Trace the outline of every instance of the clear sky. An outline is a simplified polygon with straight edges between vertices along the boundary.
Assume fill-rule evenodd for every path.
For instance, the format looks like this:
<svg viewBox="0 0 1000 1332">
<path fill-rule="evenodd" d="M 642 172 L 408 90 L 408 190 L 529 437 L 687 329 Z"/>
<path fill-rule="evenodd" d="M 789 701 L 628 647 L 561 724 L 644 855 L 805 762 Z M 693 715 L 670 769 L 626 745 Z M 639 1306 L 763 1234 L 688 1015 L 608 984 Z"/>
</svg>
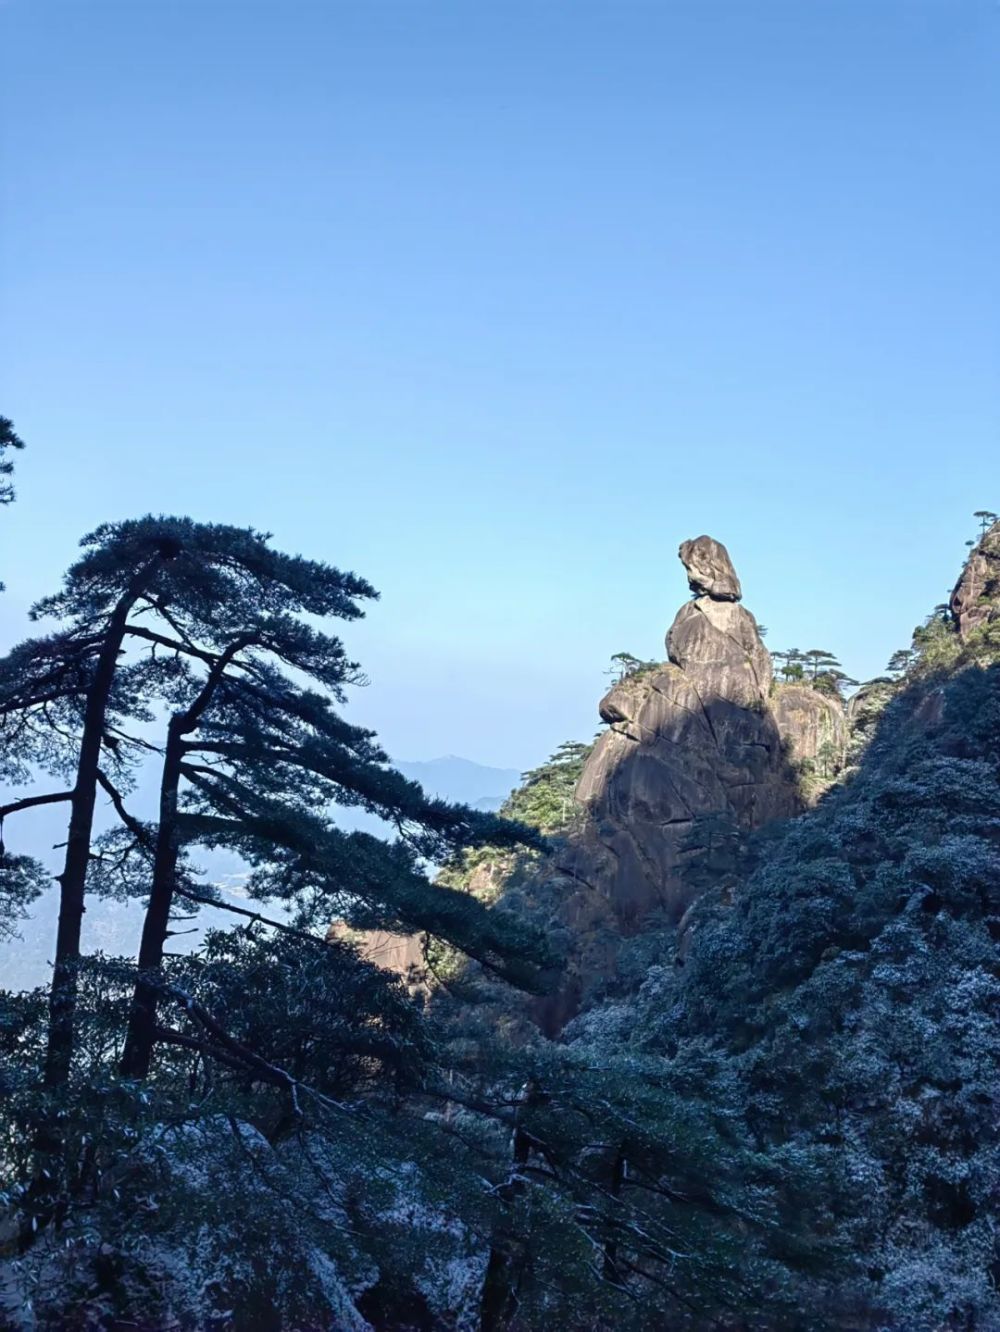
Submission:
<svg viewBox="0 0 1000 1332">
<path fill-rule="evenodd" d="M 872 676 L 953 581 L 976 507 L 1000 508 L 1000 7 L 991 0 L 693 0 L 689 3 L 574 0 L 271 0 L 267 3 L 0 0 L 2 171 L 0 406 L 31 446 L 18 463 L 18 503 L 0 516 L 3 642 L 24 636 L 24 606 L 55 584 L 80 535 L 102 520 L 159 510 L 267 528 L 278 544 L 365 574 L 383 597 L 346 638 L 373 678 L 352 709 L 402 759 L 456 752 L 485 763 L 523 768 L 565 739 L 591 735 L 610 653 L 662 654 L 662 634 L 686 593 L 676 545 L 704 531 L 727 543 L 771 646 L 831 647 L 854 675 Z"/>
</svg>

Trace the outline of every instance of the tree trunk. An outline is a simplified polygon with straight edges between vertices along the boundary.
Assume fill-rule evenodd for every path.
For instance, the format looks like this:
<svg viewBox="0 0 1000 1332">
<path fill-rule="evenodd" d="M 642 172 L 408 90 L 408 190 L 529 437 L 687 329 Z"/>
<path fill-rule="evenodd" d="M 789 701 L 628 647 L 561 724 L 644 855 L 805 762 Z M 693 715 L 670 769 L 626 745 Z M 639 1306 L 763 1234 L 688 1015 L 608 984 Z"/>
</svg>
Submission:
<svg viewBox="0 0 1000 1332">
<path fill-rule="evenodd" d="M 182 715 L 173 717 L 169 725 L 160 787 L 159 820 L 150 897 L 144 923 L 138 960 L 139 975 L 135 986 L 120 1071 L 123 1076 L 140 1079 L 148 1076 L 155 1040 L 156 1013 L 159 977 L 175 888 L 179 846 L 177 823 L 179 785 L 183 752 L 183 728 L 186 718 Z"/>
<path fill-rule="evenodd" d="M 518 1271 L 523 1264 L 524 1254 L 518 1255 L 516 1238 L 512 1235 L 494 1237 L 490 1252 L 481 1295 L 479 1332 L 504 1332 L 517 1309 Z M 506 1206 L 514 1203 L 524 1190 L 523 1168 L 528 1162 L 531 1151 L 531 1139 L 520 1125 L 515 1125 L 512 1155 L 513 1167 L 510 1178 L 497 1192 Z M 535 1104 L 540 1098 L 536 1086 L 529 1082 L 522 1098 L 521 1108 Z"/>
<path fill-rule="evenodd" d="M 86 700 L 76 779 L 71 800 L 71 811 L 63 873 L 59 876 L 60 907 L 50 1002 L 44 1084 L 48 1089 L 63 1085 L 68 1079 L 72 1060 L 81 930 L 100 760 L 107 710 L 129 614 L 136 600 L 148 586 L 165 556 L 159 553 L 137 572 L 112 612 Z"/>
<path fill-rule="evenodd" d="M 186 736 L 195 729 L 232 661 L 240 651 L 254 641 L 252 635 L 243 635 L 228 646 L 213 663 L 203 687 L 188 709 L 171 717 L 168 728 L 160 788 L 159 819 L 150 898 L 145 917 L 138 960 L 139 973 L 134 991 L 120 1071 L 124 1077 L 144 1079 L 149 1073 L 156 1036 L 156 1013 L 165 942 L 168 936 L 170 912 L 175 892 L 180 843 L 178 824 L 178 803 Z"/>
<path fill-rule="evenodd" d="M 609 1216 L 609 1234 L 604 1243 L 603 1272 L 604 1280 L 612 1285 L 624 1285 L 618 1266 L 618 1244 L 614 1227 L 616 1218 L 612 1212 Z M 612 1159 L 608 1193 L 617 1202 L 620 1196 L 625 1176 L 626 1161 L 622 1150 L 618 1147 Z"/>
<path fill-rule="evenodd" d="M 137 599 L 149 586 L 164 560 L 173 558 L 177 552 L 162 549 L 136 572 L 111 613 L 85 704 L 76 778 L 70 801 L 70 819 L 63 872 L 60 876 L 60 907 L 50 1000 L 43 1082 L 46 1089 L 56 1089 L 68 1083 L 73 1059 L 81 932 L 101 751 L 109 702 L 130 613 Z M 59 1197 L 53 1160 L 61 1145 L 61 1136 L 52 1119 L 45 1119 L 36 1130 L 33 1143 L 37 1158 L 36 1171 L 21 1204 L 25 1215 L 19 1238 L 19 1249 L 26 1252 L 65 1203 Z"/>
</svg>

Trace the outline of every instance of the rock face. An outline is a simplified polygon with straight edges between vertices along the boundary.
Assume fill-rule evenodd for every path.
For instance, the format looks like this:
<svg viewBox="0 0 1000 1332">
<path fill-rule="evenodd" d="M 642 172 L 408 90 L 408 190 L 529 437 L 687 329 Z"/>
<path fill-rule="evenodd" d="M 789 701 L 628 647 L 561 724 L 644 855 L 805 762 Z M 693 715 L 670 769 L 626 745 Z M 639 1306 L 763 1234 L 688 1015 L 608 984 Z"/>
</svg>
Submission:
<svg viewBox="0 0 1000 1332">
<path fill-rule="evenodd" d="M 777 686 L 771 700 L 772 712 L 791 759 L 816 764 L 840 764 L 843 760 L 848 740 L 848 721 L 844 706 L 839 697 L 819 692 L 808 685 L 785 684 Z"/>
<path fill-rule="evenodd" d="M 596 745 L 577 786 L 577 798 L 589 815 L 581 835 L 575 839 L 561 868 L 600 900 L 622 933 L 635 932 L 653 909 L 678 921 L 695 895 L 684 869 L 698 853 L 699 828 L 709 819 L 747 831 L 801 809 L 796 781 L 784 754 L 778 725 L 770 707 L 771 665 L 753 617 L 740 603 L 741 586 L 725 547 L 708 536 L 683 543 L 679 552 L 695 597 L 680 609 L 665 639 L 669 661 L 660 668 L 624 678 L 601 702 L 600 715 L 611 726 Z"/>
<path fill-rule="evenodd" d="M 688 576 L 688 583 L 695 596 L 708 596 L 719 601 L 739 601 L 742 596 L 741 586 L 727 551 L 722 544 L 707 536 L 702 536 L 682 543 L 679 554 Z"/>
<path fill-rule="evenodd" d="M 334 941 L 347 941 L 357 943 L 361 957 L 365 960 L 406 978 L 421 971 L 424 965 L 421 934 L 407 935 L 394 934 L 383 930 L 356 931 L 352 929 L 342 921 L 336 921 L 328 928 L 327 939 Z"/>
<path fill-rule="evenodd" d="M 950 606 L 960 637 L 964 639 L 977 628 L 991 620 L 1000 618 L 1000 521 L 996 521 L 984 534 L 979 543 L 973 550 L 951 595 Z"/>
</svg>

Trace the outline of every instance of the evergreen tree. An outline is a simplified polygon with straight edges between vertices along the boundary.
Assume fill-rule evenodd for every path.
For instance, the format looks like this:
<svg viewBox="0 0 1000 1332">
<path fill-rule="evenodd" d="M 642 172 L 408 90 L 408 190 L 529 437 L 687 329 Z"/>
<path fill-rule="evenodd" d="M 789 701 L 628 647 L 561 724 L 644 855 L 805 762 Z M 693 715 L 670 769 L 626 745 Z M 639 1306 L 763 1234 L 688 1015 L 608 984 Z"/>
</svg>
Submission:
<svg viewBox="0 0 1000 1332">
<path fill-rule="evenodd" d="M 23 778 L 35 767 L 76 774 L 73 787 L 11 801 L 4 814 L 59 800 L 70 805 L 70 825 L 46 1046 L 45 1087 L 65 1088 L 79 1051 L 80 922 L 86 887 L 118 887 L 149 898 L 120 1063 L 126 1077 L 146 1078 L 157 1042 L 167 1043 L 297 1095 L 298 1080 L 227 1030 L 223 1021 L 176 983 L 163 963 L 176 897 L 198 904 L 214 897 L 191 868 L 192 848 L 225 846 L 241 854 L 253 868 L 250 889 L 259 899 L 281 899 L 286 915 L 271 926 L 329 961 L 324 938 L 334 916 L 347 916 L 363 927 L 429 932 L 518 983 L 538 986 L 538 968 L 552 959 L 534 932 L 464 894 L 427 882 L 425 865 L 486 841 L 508 846 L 538 840 L 528 829 L 507 820 L 427 798 L 419 787 L 392 771 L 370 732 L 345 724 L 333 707 L 359 673 L 339 641 L 302 617 L 354 618 L 371 587 L 353 575 L 273 551 L 258 533 L 169 518 L 106 526 L 84 541 L 88 552 L 67 574 L 63 591 L 34 610 L 64 619 L 57 634 L 22 645 L 0 664 L 0 698 L 6 775 Z M 71 1125 L 64 1114 L 61 1132 L 44 1122 L 35 1142 L 44 1164 L 22 1201 L 30 1237 L 68 1205 L 76 1188 L 60 1138 Z M 146 825 L 127 809 L 128 787 L 135 768 L 151 752 L 161 756 L 159 818 Z M 336 805 L 355 805 L 391 821 L 396 841 L 341 831 L 332 820 Z M 108 794 L 122 827 L 94 843 L 91 833 L 97 789 Z M 9 877 L 23 899 L 31 884 L 21 863 Z M 170 708 L 163 744 L 154 742 L 157 710 Z M 183 1018 L 180 1027 L 158 1020 L 163 1000 Z M 240 917 L 260 915 L 216 902 Z"/>
<path fill-rule="evenodd" d="M 614 678 L 614 683 L 619 683 L 626 678 L 659 668 L 660 663 L 650 660 L 643 660 L 628 652 L 620 652 L 612 655 L 609 668 L 606 673 Z"/>
<path fill-rule="evenodd" d="M 892 654 L 886 668 L 887 672 L 894 676 L 904 675 L 916 661 L 918 654 L 913 648 L 908 649 L 898 649 Z"/>
<path fill-rule="evenodd" d="M 840 697 L 848 690 L 857 687 L 860 682 L 836 667 L 831 667 L 820 670 L 814 677 L 812 681 L 813 689 Z"/>
<path fill-rule="evenodd" d="M 8 452 L 23 449 L 24 443 L 15 432 L 12 420 L 0 415 L 0 505 L 11 503 L 15 496 L 11 478 L 14 468 L 13 460 Z"/>
<path fill-rule="evenodd" d="M 25 446 L 14 430 L 12 421 L 0 415 L 0 505 L 10 504 L 15 496 L 14 488 L 10 479 L 14 469 L 13 459 L 8 456 L 8 451 L 21 449 Z M 0 581 L 0 591 L 4 590 L 4 584 Z"/>
<path fill-rule="evenodd" d="M 135 839 L 130 851 L 148 853 L 151 890 L 139 956 L 140 973 L 121 1070 L 128 1076 L 146 1076 L 153 1045 L 159 976 L 184 851 L 198 845 L 233 849 L 256 868 L 249 885 L 252 895 L 294 907 L 299 928 L 325 931 L 332 919 L 343 916 L 366 928 L 435 935 L 517 984 L 537 986 L 536 965 L 549 959 L 537 940 L 510 918 L 488 912 L 474 898 L 428 882 L 420 866 L 482 843 L 513 846 L 533 839 L 520 824 L 427 798 L 418 786 L 391 770 L 370 732 L 346 725 L 325 696 L 304 690 L 268 664 L 267 656 L 290 656 L 288 623 L 268 632 L 260 625 L 251 644 L 249 629 L 213 662 L 188 703 L 169 720 L 161 777 L 159 822 L 154 843 L 135 819 L 128 819 Z M 338 806 L 360 807 L 394 824 L 400 837 L 394 844 L 364 833 L 344 833 L 323 812 Z M 331 687 L 343 669 L 341 644 L 311 632 L 312 674 Z M 187 900 L 200 900 L 188 877 Z M 304 654 L 298 653 L 298 672 L 306 671 Z"/>
<path fill-rule="evenodd" d="M 804 654 L 797 647 L 778 653 L 772 653 L 772 658 L 781 662 L 780 669 L 785 683 L 791 683 L 799 681 L 805 678 Z"/>
<path fill-rule="evenodd" d="M 827 671 L 839 668 L 841 664 L 832 653 L 823 649 L 809 649 L 802 655 L 811 673 L 811 678 L 815 680 L 820 671 Z"/>
<path fill-rule="evenodd" d="M 546 836 L 551 836 L 566 829 L 573 821 L 577 808 L 575 801 L 575 788 L 594 745 L 578 742 L 563 742 L 544 764 L 523 774 L 521 786 L 516 789 L 502 807 L 502 814 L 533 827 Z"/>
<path fill-rule="evenodd" d="M 0 709 L 9 750 L 17 759 L 44 762 L 56 752 L 65 763 L 67 751 L 76 759 L 72 789 L 46 798 L 68 800 L 70 813 L 64 869 L 60 877 L 60 911 L 54 963 L 46 1072 L 47 1086 L 59 1086 L 68 1076 L 72 1057 L 75 980 L 102 752 L 110 749 L 116 760 L 145 747 L 142 738 L 118 730 L 118 708 L 128 717 L 144 716 L 153 697 L 149 680 L 160 672 L 155 658 L 131 668 L 121 660 L 128 648 L 142 643 L 175 654 L 175 661 L 207 650 L 213 663 L 237 636 L 242 622 L 270 612 L 279 618 L 297 612 L 353 618 L 360 613 L 356 600 L 374 595 L 367 582 L 329 568 L 275 553 L 257 532 L 171 518 L 148 518 L 101 527 L 82 540 L 86 554 L 67 572 L 62 591 L 35 605 L 32 618 L 55 617 L 64 622 L 57 635 L 20 646 L 0 666 Z M 303 625 L 298 647 L 303 665 L 309 665 L 310 632 Z M 72 732 L 52 720 L 57 706 Z M 193 647 L 192 630 L 206 647 Z"/>
</svg>

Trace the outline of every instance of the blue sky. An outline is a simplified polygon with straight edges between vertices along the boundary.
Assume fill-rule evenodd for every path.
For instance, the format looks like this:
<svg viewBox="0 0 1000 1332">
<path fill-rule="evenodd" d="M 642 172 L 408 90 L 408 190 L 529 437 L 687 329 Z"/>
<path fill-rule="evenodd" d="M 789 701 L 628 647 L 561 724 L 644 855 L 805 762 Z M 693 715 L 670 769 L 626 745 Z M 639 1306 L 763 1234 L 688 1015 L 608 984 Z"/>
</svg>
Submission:
<svg viewBox="0 0 1000 1332">
<path fill-rule="evenodd" d="M 832 647 L 854 675 L 873 675 L 953 581 L 976 507 L 1000 508 L 1000 270 L 997 259 L 1000 8 L 992 0 L 632 3 L 628 0 L 197 3 L 0 1 L 3 226 L 0 236 L 0 405 L 31 446 L 18 465 L 19 502 L 2 515 L 2 640 L 23 636 L 25 605 L 55 584 L 80 535 L 100 521 L 155 510 L 266 527 L 280 545 L 366 574 L 383 597 L 346 637 L 373 679 L 351 708 L 402 759 L 456 752 L 490 765 L 528 767 L 566 738 L 592 734 L 608 656 L 621 648 L 653 657 L 686 590 L 675 551 L 680 540 L 706 531 L 727 543 L 771 646 Z"/>
</svg>

